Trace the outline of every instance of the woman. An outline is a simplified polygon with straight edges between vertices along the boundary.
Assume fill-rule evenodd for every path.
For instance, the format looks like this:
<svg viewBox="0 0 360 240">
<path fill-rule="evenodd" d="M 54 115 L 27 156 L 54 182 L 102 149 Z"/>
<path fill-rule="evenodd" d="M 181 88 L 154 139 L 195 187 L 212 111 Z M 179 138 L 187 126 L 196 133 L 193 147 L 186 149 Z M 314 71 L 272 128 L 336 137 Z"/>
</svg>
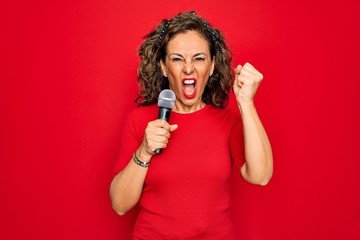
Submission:
<svg viewBox="0 0 360 240">
<path fill-rule="evenodd" d="M 235 67 L 235 79 L 233 85 L 230 65 L 231 55 L 220 32 L 193 12 L 180 14 L 169 20 L 165 20 L 151 32 L 147 36 L 139 51 L 141 61 L 138 78 L 140 89 L 138 100 L 140 107 L 131 112 L 125 125 L 123 143 L 110 189 L 113 208 L 118 214 L 123 215 L 139 202 L 141 208 L 133 234 L 133 239 L 235 239 L 229 211 L 230 204 L 229 189 L 232 164 L 237 168 L 244 179 L 253 184 L 266 185 L 271 178 L 273 165 L 271 147 L 265 131 L 257 114 L 254 104 L 254 96 L 263 76 L 249 63 Z M 156 104 L 159 92 L 168 87 L 176 94 L 176 102 L 169 121 L 157 119 L 158 108 Z M 225 108 L 231 87 L 233 87 L 239 109 L 237 113 Z M 160 155 L 153 152 L 158 148 L 164 149 Z"/>
</svg>

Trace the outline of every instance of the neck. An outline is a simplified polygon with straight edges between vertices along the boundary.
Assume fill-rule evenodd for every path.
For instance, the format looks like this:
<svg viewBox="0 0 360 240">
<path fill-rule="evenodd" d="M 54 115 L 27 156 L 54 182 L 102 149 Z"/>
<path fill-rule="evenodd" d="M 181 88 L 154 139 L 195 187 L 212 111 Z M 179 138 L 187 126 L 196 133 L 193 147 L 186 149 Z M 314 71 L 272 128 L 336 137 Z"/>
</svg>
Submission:
<svg viewBox="0 0 360 240">
<path fill-rule="evenodd" d="M 178 101 L 177 100 L 173 109 L 174 112 L 181 113 L 190 113 L 195 112 L 205 107 L 206 104 L 201 101 L 198 103 L 190 106 L 182 104 L 182 103 Z"/>
</svg>

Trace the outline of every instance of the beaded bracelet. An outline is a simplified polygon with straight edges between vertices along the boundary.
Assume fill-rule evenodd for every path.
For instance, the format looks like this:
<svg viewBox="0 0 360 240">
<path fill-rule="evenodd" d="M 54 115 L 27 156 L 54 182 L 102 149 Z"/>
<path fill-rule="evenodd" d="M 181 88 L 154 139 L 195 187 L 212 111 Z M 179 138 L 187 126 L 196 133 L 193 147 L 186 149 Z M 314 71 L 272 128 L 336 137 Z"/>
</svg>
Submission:
<svg viewBox="0 0 360 240">
<path fill-rule="evenodd" d="M 144 162 L 138 159 L 135 153 L 133 155 L 133 159 L 136 164 L 142 167 L 147 168 L 150 164 L 150 162 Z"/>
</svg>

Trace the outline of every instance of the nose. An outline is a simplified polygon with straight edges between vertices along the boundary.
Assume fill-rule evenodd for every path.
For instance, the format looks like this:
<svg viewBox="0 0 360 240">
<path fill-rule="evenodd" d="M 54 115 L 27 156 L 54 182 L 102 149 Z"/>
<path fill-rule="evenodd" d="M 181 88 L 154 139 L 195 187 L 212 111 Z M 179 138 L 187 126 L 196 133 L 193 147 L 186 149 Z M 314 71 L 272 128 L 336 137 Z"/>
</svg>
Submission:
<svg viewBox="0 0 360 240">
<path fill-rule="evenodd" d="M 186 61 L 184 64 L 183 68 L 183 72 L 187 75 L 191 75 L 189 74 L 193 73 L 194 69 L 194 63 L 191 61 Z"/>
</svg>

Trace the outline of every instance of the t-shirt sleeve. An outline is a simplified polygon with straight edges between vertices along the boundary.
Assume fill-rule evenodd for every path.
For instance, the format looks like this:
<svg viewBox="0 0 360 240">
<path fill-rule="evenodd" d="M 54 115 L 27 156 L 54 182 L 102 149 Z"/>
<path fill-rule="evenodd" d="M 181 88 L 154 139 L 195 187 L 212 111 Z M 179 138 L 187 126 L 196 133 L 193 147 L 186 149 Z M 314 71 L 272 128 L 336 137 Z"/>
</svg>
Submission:
<svg viewBox="0 0 360 240">
<path fill-rule="evenodd" d="M 112 177 L 115 177 L 120 171 L 124 169 L 131 159 L 133 154 L 140 145 L 142 139 L 140 139 L 137 133 L 136 125 L 134 121 L 137 118 L 134 116 L 134 112 L 130 112 L 125 121 L 123 128 L 122 136 L 120 140 L 120 149 L 118 157 L 114 167 Z"/>
<path fill-rule="evenodd" d="M 245 161 L 244 139 L 243 128 L 241 117 L 239 116 L 235 122 L 234 126 L 232 128 L 230 133 L 229 144 L 230 151 L 231 157 L 235 167 L 239 170 L 241 168 Z"/>
</svg>

